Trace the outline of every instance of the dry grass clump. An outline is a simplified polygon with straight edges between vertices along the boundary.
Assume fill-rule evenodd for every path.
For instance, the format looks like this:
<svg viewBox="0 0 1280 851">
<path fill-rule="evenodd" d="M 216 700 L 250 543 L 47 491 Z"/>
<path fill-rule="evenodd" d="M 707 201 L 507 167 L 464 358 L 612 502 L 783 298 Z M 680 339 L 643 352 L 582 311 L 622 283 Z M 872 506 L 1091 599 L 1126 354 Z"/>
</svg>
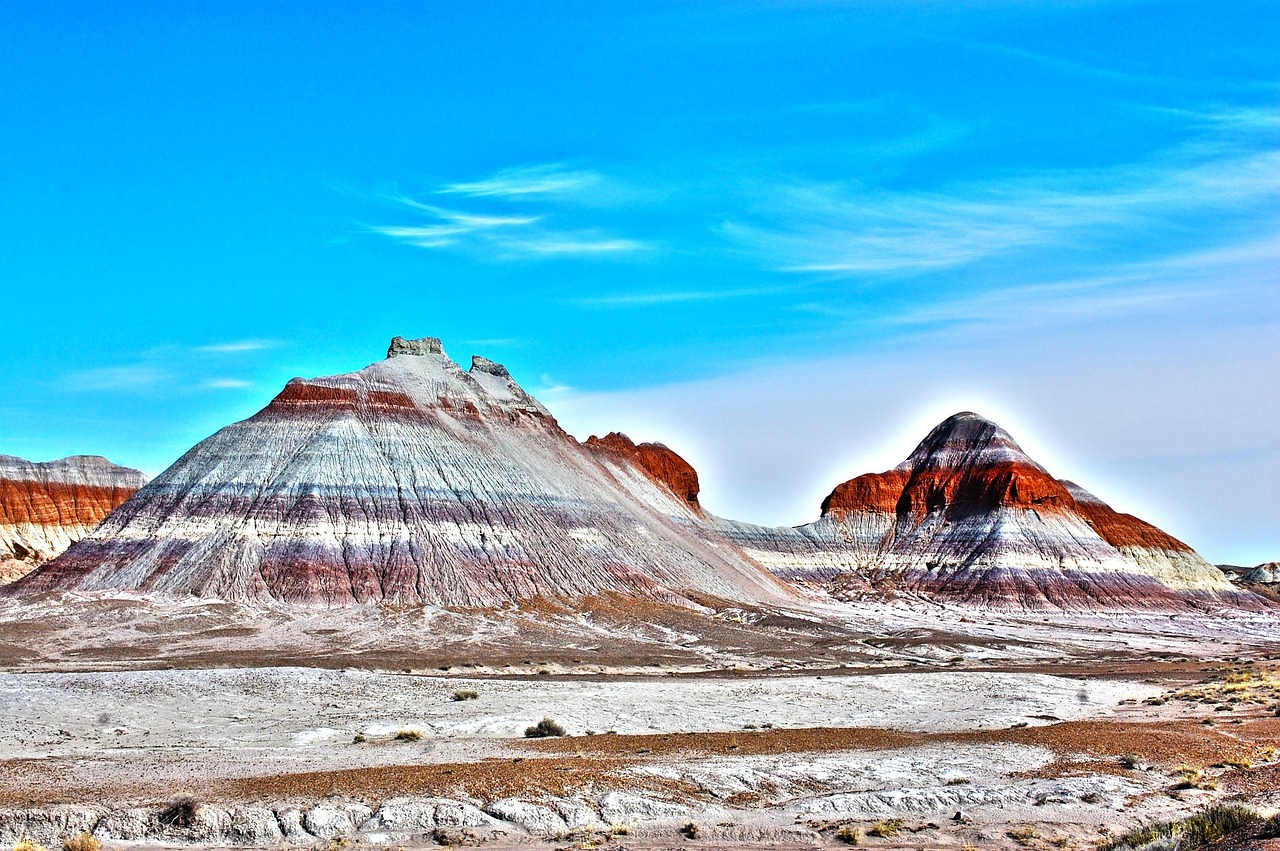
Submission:
<svg viewBox="0 0 1280 851">
<path fill-rule="evenodd" d="M 855 846 L 859 845 L 861 838 L 861 834 L 858 828 L 852 825 L 843 825 L 835 832 L 836 839 L 843 843 Z"/>
<path fill-rule="evenodd" d="M 882 838 L 890 838 L 896 836 L 901 832 L 903 825 L 903 820 L 899 818 L 894 818 L 878 822 L 867 830 L 867 835 Z"/>
<path fill-rule="evenodd" d="M 90 833 L 85 832 L 63 842 L 63 851 L 101 851 L 102 847 L 102 842 Z"/>
<path fill-rule="evenodd" d="M 423 735 L 420 731 L 409 729 L 402 729 L 394 737 L 396 741 L 409 742 L 415 742 L 423 739 Z"/>
<path fill-rule="evenodd" d="M 23 838 L 18 840 L 14 846 L 14 851 L 49 851 L 45 847 L 27 839 Z"/>
<path fill-rule="evenodd" d="M 470 689 L 460 689 L 455 691 L 451 697 L 452 701 L 458 702 L 478 699 L 479 696 L 478 691 Z"/>
<path fill-rule="evenodd" d="M 1162 822 L 1137 828 L 1100 846 L 1098 851 L 1189 851 L 1193 851 L 1220 840 L 1258 821 L 1260 816 L 1250 808 L 1228 804 L 1214 804 L 1184 819 L 1171 822 Z"/>
<path fill-rule="evenodd" d="M 1211 791 L 1218 788 L 1215 781 L 1205 776 L 1203 770 L 1181 765 L 1172 775 L 1179 779 L 1171 788 L 1176 791 L 1191 790 L 1202 790 Z"/>
<path fill-rule="evenodd" d="M 545 717 L 535 725 L 526 728 L 524 735 L 528 738 L 563 737 L 567 735 L 565 728 L 553 719 L 549 717 Z"/>
<path fill-rule="evenodd" d="M 1033 845 L 1038 836 L 1036 830 L 1029 826 L 1009 831 L 1006 835 L 1018 844 L 1025 847 Z"/>
</svg>

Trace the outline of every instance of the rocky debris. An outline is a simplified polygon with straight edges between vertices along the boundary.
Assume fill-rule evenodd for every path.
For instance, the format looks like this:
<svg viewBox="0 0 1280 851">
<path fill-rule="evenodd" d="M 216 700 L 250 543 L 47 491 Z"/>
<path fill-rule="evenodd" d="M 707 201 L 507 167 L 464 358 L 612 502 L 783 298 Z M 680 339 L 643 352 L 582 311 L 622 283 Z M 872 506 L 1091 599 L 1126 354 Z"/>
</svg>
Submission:
<svg viewBox="0 0 1280 851">
<path fill-rule="evenodd" d="M 71 544 L 87 535 L 103 518 L 133 495 L 148 480 L 141 472 L 116 465 L 100 456 L 73 456 L 55 461 L 35 463 L 11 456 L 0 455 L 0 583 L 12 581 L 66 550 Z"/>
<path fill-rule="evenodd" d="M 46 847 L 59 847 L 64 841 L 86 833 L 105 841 L 144 842 L 260 847 L 278 844 L 313 845 L 319 841 L 359 839 L 382 842 L 406 842 L 441 835 L 481 840 L 507 835 L 557 839 L 577 830 L 606 830 L 615 825 L 674 822 L 689 815 L 689 808 L 617 791 L 606 794 L 596 802 L 576 798 L 534 803 L 512 798 L 492 802 L 483 811 L 470 803 L 447 799 L 388 798 L 375 808 L 359 802 L 325 802 L 306 807 L 222 806 L 183 799 L 157 807 L 110 810 L 102 807 L 62 806 L 23 810 L 0 810 L 0 844 L 11 845 L 24 838 Z"/>
<path fill-rule="evenodd" d="M 616 452 L 578 443 L 499 365 L 479 357 L 466 372 L 444 353 L 437 339 L 395 340 L 386 359 L 355 373 L 289 382 L 266 409 L 203 440 L 78 545 L 13 588 L 16 595 L 66 590 L 139 592 L 166 597 L 204 596 L 232 600 L 331 605 L 382 603 L 488 608 L 534 598 L 573 599 L 612 593 L 689 607 L 707 596 L 753 603 L 792 603 L 794 591 L 733 547 L 717 547 L 692 530 L 702 522 L 693 468 L 669 450 L 651 444 Z"/>
<path fill-rule="evenodd" d="M 854 597 L 870 592 L 919 595 L 981 605 L 1018 608 L 1082 610 L 1186 607 L 1194 604 L 1266 606 L 1261 597 L 1237 590 L 1225 576 L 1184 543 L 1133 516 L 1119 513 L 1074 483 L 1057 480 L 1023 451 L 1006 431 L 977 414 L 966 412 L 951 416 L 930 433 L 901 465 L 887 472 L 860 476 L 837 486 L 823 502 L 821 519 L 804 527 L 771 530 L 721 520 L 720 529 L 751 556 L 788 579 L 826 583 L 837 596 Z"/>
</svg>

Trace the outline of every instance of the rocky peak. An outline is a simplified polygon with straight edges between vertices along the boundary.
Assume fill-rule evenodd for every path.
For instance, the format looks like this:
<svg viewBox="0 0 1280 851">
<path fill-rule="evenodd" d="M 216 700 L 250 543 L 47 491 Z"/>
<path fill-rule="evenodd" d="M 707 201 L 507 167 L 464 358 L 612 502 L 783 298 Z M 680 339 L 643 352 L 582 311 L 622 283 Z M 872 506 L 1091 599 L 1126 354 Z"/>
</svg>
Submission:
<svg viewBox="0 0 1280 851">
<path fill-rule="evenodd" d="M 960 412 L 949 417 L 933 429 L 911 454 L 903 466 L 908 466 L 915 471 L 940 468 L 1005 463 L 1024 463 L 1039 467 L 1025 453 L 1008 432 L 983 416 L 972 412 Z"/>
<path fill-rule="evenodd" d="M 699 507 L 698 498 L 700 484 L 696 471 L 685 459 L 663 444 L 659 443 L 644 443 L 637 445 L 624 433 L 612 432 L 601 438 L 591 435 L 585 443 L 587 447 L 621 456 L 635 464 L 651 479 L 663 485 L 673 493 L 695 508 Z"/>
<path fill-rule="evenodd" d="M 439 354 L 443 354 L 442 344 L 440 338 L 428 337 L 409 340 L 401 336 L 394 336 L 390 343 L 387 354 L 388 358 L 404 355 L 412 355 L 417 356 Z"/>
<path fill-rule="evenodd" d="M 471 372 L 480 372 L 496 376 L 502 378 L 512 378 L 506 367 L 487 358 L 477 355 L 473 355 L 472 359 Z"/>
</svg>

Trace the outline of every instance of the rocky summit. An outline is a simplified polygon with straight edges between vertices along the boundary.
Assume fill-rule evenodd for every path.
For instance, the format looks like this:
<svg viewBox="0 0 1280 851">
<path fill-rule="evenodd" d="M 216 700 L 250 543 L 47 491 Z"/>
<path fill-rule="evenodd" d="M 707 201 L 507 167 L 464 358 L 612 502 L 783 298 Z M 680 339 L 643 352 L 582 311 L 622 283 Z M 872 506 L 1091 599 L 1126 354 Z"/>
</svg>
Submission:
<svg viewBox="0 0 1280 851">
<path fill-rule="evenodd" d="M 964 411 L 936 426 L 903 463 L 888 472 L 862 475 L 838 485 L 823 502 L 820 520 L 794 529 L 765 530 L 741 524 L 725 524 L 724 531 L 758 561 L 792 580 L 830 582 L 838 594 L 888 590 L 985 605 L 1066 609 L 1167 607 L 1193 602 L 1250 604 L 1261 601 L 1239 593 L 1225 575 L 1180 541 L 1132 515 L 1119 513 L 1074 483 L 1058 480 L 1030 458 L 1004 429 L 977 414 Z"/>
<path fill-rule="evenodd" d="M 789 587 L 734 548 L 718 549 L 696 530 L 704 523 L 692 468 L 664 446 L 634 444 L 620 434 L 578 443 L 501 365 L 477 356 L 466 371 L 445 355 L 439 339 L 394 340 L 385 359 L 355 373 L 307 380 L 295 378 L 259 413 L 200 442 L 70 551 L 19 585 L 19 592 L 104 589 L 299 603 L 420 603 L 456 607 L 491 607 L 534 598 L 579 598 L 611 593 L 684 605 L 709 597 L 764 603 L 792 599 Z"/>
<path fill-rule="evenodd" d="M 14 456 L 0 455 L 0 583 L 12 581 L 66 550 L 72 543 L 84 537 L 105 517 L 146 483 L 146 477 L 139 471 L 117 465 L 99 456 L 73 456 L 54 461 L 34 463 Z"/>
</svg>

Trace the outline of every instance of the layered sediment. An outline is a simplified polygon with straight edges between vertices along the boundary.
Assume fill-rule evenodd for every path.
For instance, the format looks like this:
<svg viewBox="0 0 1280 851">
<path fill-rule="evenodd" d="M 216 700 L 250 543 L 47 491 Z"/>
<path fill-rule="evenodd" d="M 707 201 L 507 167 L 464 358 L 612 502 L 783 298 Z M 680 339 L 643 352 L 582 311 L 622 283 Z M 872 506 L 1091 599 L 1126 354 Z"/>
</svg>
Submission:
<svg viewBox="0 0 1280 851">
<path fill-rule="evenodd" d="M 0 459 L 0 583 L 12 581 L 65 551 L 71 544 L 87 535 L 104 517 L 134 494 L 147 480 L 140 471 L 119 466 L 99 456 L 73 456 L 54 461 L 34 463 L 17 457 L 4 455 Z"/>
</svg>

